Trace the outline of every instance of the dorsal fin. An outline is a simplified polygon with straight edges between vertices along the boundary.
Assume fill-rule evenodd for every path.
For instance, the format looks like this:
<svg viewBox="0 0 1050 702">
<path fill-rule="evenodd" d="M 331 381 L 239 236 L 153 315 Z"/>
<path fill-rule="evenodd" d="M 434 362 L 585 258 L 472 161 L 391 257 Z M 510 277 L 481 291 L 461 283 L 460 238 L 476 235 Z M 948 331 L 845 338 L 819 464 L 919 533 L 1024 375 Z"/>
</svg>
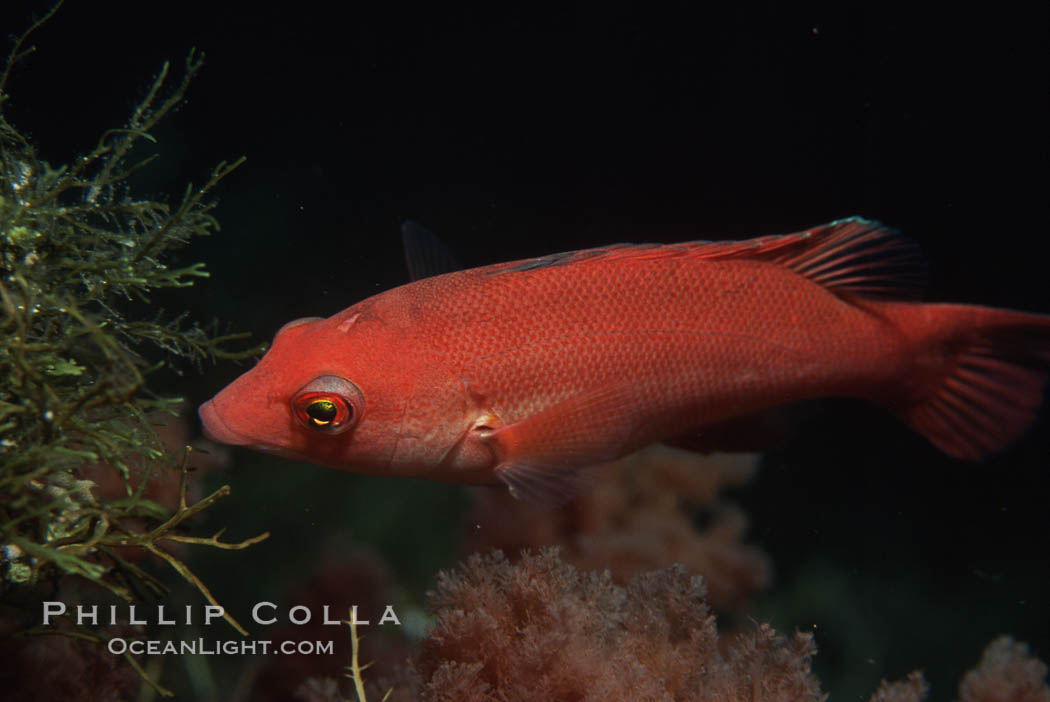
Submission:
<svg viewBox="0 0 1050 702">
<path fill-rule="evenodd" d="M 918 297 L 925 284 L 925 261 L 918 246 L 895 230 L 859 216 L 836 221 L 796 233 L 733 241 L 698 241 L 675 244 L 618 244 L 599 248 L 568 252 L 531 259 L 498 264 L 487 268 L 490 274 L 526 272 L 547 267 L 596 264 L 615 261 L 644 261 L 678 257 L 711 260 L 745 259 L 772 262 L 789 268 L 836 293 L 897 299 Z"/>
<path fill-rule="evenodd" d="M 413 220 L 406 220 L 401 227 L 403 244 L 408 270 L 412 281 L 460 270 L 461 266 L 455 254 L 436 235 Z"/>
<path fill-rule="evenodd" d="M 766 261 L 784 266 L 838 294 L 897 299 L 918 298 L 926 284 L 925 259 L 918 245 L 895 230 L 878 222 L 858 217 L 851 217 L 790 234 L 759 237 L 746 240 L 718 242 L 702 241 L 655 247 L 647 245 L 638 248 L 636 255 L 640 258 L 653 258 L 663 255 L 694 257 L 710 260 L 748 259 Z M 617 247 L 608 249 L 610 257 L 631 256 L 631 247 Z"/>
<path fill-rule="evenodd" d="M 857 217 L 837 221 L 798 233 L 777 237 L 784 246 L 773 247 L 772 261 L 785 266 L 831 290 L 869 297 L 905 298 L 918 296 L 925 286 L 926 270 L 925 261 L 919 246 L 895 230 L 876 222 Z"/>
</svg>

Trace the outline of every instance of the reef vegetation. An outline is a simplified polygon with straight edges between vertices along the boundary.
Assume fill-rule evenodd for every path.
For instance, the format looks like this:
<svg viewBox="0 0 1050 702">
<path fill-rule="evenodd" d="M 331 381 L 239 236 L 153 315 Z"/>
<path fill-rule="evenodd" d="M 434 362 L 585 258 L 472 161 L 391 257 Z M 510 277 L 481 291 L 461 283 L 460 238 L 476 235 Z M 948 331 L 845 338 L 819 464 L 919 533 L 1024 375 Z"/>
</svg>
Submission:
<svg viewBox="0 0 1050 702">
<path fill-rule="evenodd" d="M 130 602 L 167 592 L 168 586 L 135 562 L 145 552 L 162 561 L 214 603 L 210 592 L 177 555 L 177 543 L 239 550 L 266 537 L 266 533 L 237 543 L 186 534 L 185 522 L 230 492 L 227 485 L 195 502 L 187 501 L 187 484 L 192 465 L 189 446 L 166 446 L 158 435 L 158 423 L 176 415 L 182 400 L 150 390 L 153 375 L 210 359 L 251 357 L 260 349 L 230 350 L 243 334 L 221 335 L 178 314 L 169 315 L 151 303 L 153 291 L 188 287 L 209 275 L 201 263 L 172 268 L 168 256 L 194 238 L 218 231 L 213 190 L 243 159 L 218 164 L 198 186 L 190 184 L 171 202 L 136 197 L 131 186 L 134 175 L 155 159 L 140 153 L 152 140 L 149 132 L 180 103 L 204 56 L 194 51 L 187 56 L 180 79 L 164 64 L 124 125 L 104 132 L 92 149 L 57 166 L 40 159 L 34 146 L 7 118 L 2 108 L 13 98 L 6 89 L 13 70 L 33 51 L 27 39 L 59 9 L 57 4 L 15 41 L 0 74 L 0 597 L 4 634 L 44 634 L 30 626 L 39 610 L 31 605 L 72 581 L 86 581 Z M 170 500 L 158 500 L 152 487 L 173 474 L 177 476 Z M 73 629 L 64 632 L 82 639 L 104 640 L 105 632 Z"/>
</svg>

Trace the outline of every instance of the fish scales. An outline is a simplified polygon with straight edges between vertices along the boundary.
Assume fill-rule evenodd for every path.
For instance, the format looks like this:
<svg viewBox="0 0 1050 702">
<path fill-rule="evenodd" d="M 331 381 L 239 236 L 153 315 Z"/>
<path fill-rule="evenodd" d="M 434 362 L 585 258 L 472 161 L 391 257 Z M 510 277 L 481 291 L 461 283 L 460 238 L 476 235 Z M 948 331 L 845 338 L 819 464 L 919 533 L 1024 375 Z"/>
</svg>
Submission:
<svg viewBox="0 0 1050 702">
<path fill-rule="evenodd" d="M 792 234 L 731 242 L 612 246 L 505 263 L 424 278 L 364 300 L 326 319 L 306 318 L 284 325 L 259 363 L 199 409 L 206 431 L 217 440 L 357 472 L 471 483 L 505 482 L 517 495 L 548 504 L 580 491 L 583 469 L 655 442 L 683 442 L 704 434 L 703 447 L 716 447 L 724 427 L 796 401 L 832 396 L 857 397 L 883 405 L 950 455 L 975 461 L 1011 443 L 1031 422 L 1040 405 L 1050 363 L 1050 317 L 978 306 L 926 303 L 913 300 L 924 267 L 916 246 L 892 230 L 858 217 Z M 409 254 L 409 266 L 417 270 L 451 255 Z"/>
</svg>

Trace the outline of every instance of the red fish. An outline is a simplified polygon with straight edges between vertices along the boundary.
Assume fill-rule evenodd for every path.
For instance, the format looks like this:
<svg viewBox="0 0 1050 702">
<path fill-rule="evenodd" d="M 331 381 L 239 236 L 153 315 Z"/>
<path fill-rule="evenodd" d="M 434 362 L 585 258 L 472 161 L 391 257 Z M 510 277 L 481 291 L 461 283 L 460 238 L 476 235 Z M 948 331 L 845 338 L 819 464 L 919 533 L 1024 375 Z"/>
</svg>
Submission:
<svg viewBox="0 0 1050 702">
<path fill-rule="evenodd" d="M 515 494 L 549 503 L 575 491 L 582 468 L 619 457 L 654 442 L 681 440 L 723 423 L 796 401 L 829 396 L 858 397 L 885 406 L 946 453 L 975 461 L 1005 446 L 1028 427 L 1040 403 L 1050 361 L 1050 316 L 976 306 L 909 301 L 922 261 L 915 246 L 894 231 L 856 217 L 794 234 L 731 242 L 695 242 L 673 245 L 618 245 L 488 266 L 425 278 L 366 299 L 329 318 L 305 318 L 285 324 L 260 362 L 199 409 L 206 431 L 217 440 L 360 473 L 422 477 L 459 483 L 506 483 Z"/>
</svg>

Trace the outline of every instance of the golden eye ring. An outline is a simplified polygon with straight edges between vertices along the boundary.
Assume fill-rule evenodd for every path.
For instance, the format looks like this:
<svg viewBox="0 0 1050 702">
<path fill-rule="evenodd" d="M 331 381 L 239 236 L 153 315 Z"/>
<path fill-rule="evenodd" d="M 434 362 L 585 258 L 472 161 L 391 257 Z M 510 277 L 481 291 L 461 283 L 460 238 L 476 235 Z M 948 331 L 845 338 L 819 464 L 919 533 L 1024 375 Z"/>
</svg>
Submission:
<svg viewBox="0 0 1050 702">
<path fill-rule="evenodd" d="M 300 424 L 307 428 L 318 432 L 330 434 L 339 434 L 351 428 L 359 417 L 362 405 L 360 391 L 350 382 L 334 376 L 321 376 L 302 388 L 296 395 L 293 401 L 293 413 Z"/>
</svg>

